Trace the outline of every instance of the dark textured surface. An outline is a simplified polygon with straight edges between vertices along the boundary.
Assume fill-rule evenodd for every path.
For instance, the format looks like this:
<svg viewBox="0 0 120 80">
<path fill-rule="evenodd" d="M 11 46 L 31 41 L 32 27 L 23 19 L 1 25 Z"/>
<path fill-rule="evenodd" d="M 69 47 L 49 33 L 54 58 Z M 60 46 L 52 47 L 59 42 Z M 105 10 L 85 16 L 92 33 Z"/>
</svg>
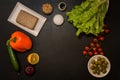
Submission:
<svg viewBox="0 0 120 80">
<path fill-rule="evenodd" d="M 111 63 L 111 70 L 109 74 L 105 77 L 101 79 L 94 78 L 94 77 L 90 75 L 87 69 L 87 63 L 89 58 L 87 58 L 81 53 L 85 45 L 88 45 L 92 38 L 91 36 L 81 35 L 78 39 L 75 35 L 76 30 L 71 24 L 67 22 L 67 18 L 65 15 L 66 12 L 71 10 L 74 5 L 79 4 L 84 0 L 62 0 L 66 2 L 67 3 L 67 7 L 66 11 L 62 12 L 58 11 L 57 5 L 61 0 L 4 0 L 0 0 L 0 28 L 1 26 L 0 33 L 0 80 L 120 80 L 120 72 L 119 74 L 120 68 L 119 70 L 120 66 L 119 58 L 120 54 L 119 50 L 120 40 L 119 33 L 120 35 L 119 18 L 119 14 L 118 10 L 119 6 L 118 2 L 111 0 L 110 1 L 110 5 L 108 13 L 107 13 L 105 22 L 109 27 L 111 31 L 111 33 L 110 34 L 106 36 L 106 40 L 103 42 L 102 46 L 106 56 L 108 57 Z M 12 24 L 7 21 L 7 19 L 11 13 L 15 5 L 18 1 L 39 13 L 47 18 L 47 20 L 41 31 L 37 37 L 35 37 L 21 29 Z M 19 30 L 25 33 L 30 36 L 33 42 L 33 47 L 31 50 L 24 53 L 20 53 L 16 52 L 16 56 L 18 57 L 20 64 L 21 68 L 21 72 L 19 76 L 15 71 L 14 71 L 9 58 L 6 45 L 6 40 L 10 38 L 11 33 L 12 33 L 17 30 Z M 35 66 L 36 70 L 36 71 L 35 75 L 31 76 L 26 76 L 24 73 L 24 67 L 29 64 L 28 63 L 26 59 L 26 58 L 30 52 L 35 52 L 39 53 L 40 57 L 40 61 L 38 65 Z M 44 2 L 48 2 L 52 4 L 54 8 L 53 14 L 49 15 L 42 14 L 41 7 Z M 58 13 L 63 15 L 65 19 L 65 23 L 61 26 L 57 26 L 53 24 L 52 20 L 53 16 Z"/>
</svg>

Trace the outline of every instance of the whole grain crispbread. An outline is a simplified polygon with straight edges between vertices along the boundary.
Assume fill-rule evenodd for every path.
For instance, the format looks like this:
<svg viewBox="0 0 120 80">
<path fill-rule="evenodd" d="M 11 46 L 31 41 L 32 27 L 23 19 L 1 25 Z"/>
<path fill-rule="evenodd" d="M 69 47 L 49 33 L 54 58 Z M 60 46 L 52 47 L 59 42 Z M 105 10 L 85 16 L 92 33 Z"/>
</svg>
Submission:
<svg viewBox="0 0 120 80">
<path fill-rule="evenodd" d="M 16 22 L 20 24 L 25 27 L 29 28 L 30 29 L 34 29 L 35 26 L 38 20 L 38 18 L 27 12 L 23 10 L 21 10 L 18 15 L 16 19 Z"/>
</svg>

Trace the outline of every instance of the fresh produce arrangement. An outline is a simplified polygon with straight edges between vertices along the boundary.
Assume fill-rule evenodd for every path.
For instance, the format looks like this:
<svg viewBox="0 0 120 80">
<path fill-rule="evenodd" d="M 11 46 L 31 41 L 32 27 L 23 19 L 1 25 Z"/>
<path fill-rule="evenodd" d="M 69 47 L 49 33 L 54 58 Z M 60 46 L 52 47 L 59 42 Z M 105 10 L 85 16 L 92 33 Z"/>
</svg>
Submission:
<svg viewBox="0 0 120 80">
<path fill-rule="evenodd" d="M 27 50 L 31 49 L 32 45 L 32 41 L 31 40 L 27 35 L 22 32 L 18 31 L 14 31 L 16 32 L 12 33 L 10 39 L 7 40 L 6 45 L 8 49 L 8 51 L 10 58 L 11 61 L 15 71 L 19 72 L 20 68 L 19 70 L 19 64 L 15 54 L 13 50 L 13 49 L 20 52 L 25 52 Z"/>
<path fill-rule="evenodd" d="M 111 65 L 110 67 L 110 62 L 107 58 L 107 57 L 104 56 L 105 54 L 102 48 L 101 42 L 102 43 L 105 39 L 105 37 L 110 31 L 107 26 L 108 25 L 104 25 L 103 30 L 104 28 L 104 32 L 101 33 L 97 36 L 93 37 L 92 43 L 91 41 L 89 45 L 90 46 L 85 46 L 83 51 L 82 54 L 86 56 L 90 56 L 91 57 L 88 62 L 88 69 L 89 73 L 95 77 L 100 78 L 105 76 L 109 73 L 110 69 Z"/>
<path fill-rule="evenodd" d="M 82 33 L 85 33 L 86 35 L 91 34 L 94 36 L 92 41 L 91 41 L 89 45 L 85 46 L 83 52 L 82 50 L 82 54 L 86 56 L 91 56 L 88 58 L 90 58 L 88 62 L 88 70 L 90 73 L 91 74 L 96 77 L 103 77 L 108 74 L 108 73 L 110 69 L 110 63 L 108 59 L 103 55 L 105 54 L 102 48 L 101 42 L 102 43 L 105 39 L 105 37 L 110 31 L 107 25 L 104 24 L 104 19 L 105 19 L 109 4 L 109 0 L 84 0 L 80 5 L 76 5 L 72 10 L 66 13 L 67 18 L 68 16 L 68 21 L 73 24 L 73 26 L 77 29 L 76 36 L 78 36 Z M 24 33 L 20 31 L 16 31 L 12 33 L 10 39 L 8 39 L 6 43 L 8 50 L 9 56 L 15 70 L 15 71 L 19 72 L 20 70 L 20 64 L 15 55 L 14 50 L 21 53 L 26 52 L 32 48 L 33 46 L 32 39 Z M 32 16 L 33 15 L 23 11 L 21 11 L 16 19 L 18 23 L 26 24 L 28 25 L 26 26 L 30 25 L 28 28 L 32 30 L 33 29 L 34 31 L 34 27 L 37 30 L 35 27 L 37 21 L 45 22 L 47 18 L 43 18 Z M 36 70 L 35 67 L 35 65 L 39 63 L 40 59 L 39 53 L 33 52 L 29 54 L 28 55 L 26 59 L 28 63 L 28 65 L 24 67 L 24 71 L 26 75 L 30 75 L 30 76 L 34 74 Z M 60 14 L 55 14 L 53 17 L 53 23 L 58 26 L 62 26 L 65 21 L 64 17 Z M 46 2 L 47 3 L 43 3 L 42 8 L 41 8 L 44 14 L 50 15 L 53 11 L 54 8 L 53 7 L 50 3 Z M 65 9 L 66 11 L 67 6 L 65 2 L 60 2 L 57 6 L 59 10 L 63 12 Z M 25 18 L 26 14 L 28 17 L 28 21 L 31 16 L 32 17 L 31 20 L 36 19 L 32 22 L 34 22 L 34 26 L 33 24 L 32 27 L 27 20 L 21 20 L 21 16 Z M 38 19 L 43 19 L 41 20 Z M 26 10 L 27 12 L 27 9 Z"/>
<path fill-rule="evenodd" d="M 90 43 L 89 45 L 85 46 L 83 51 L 82 52 L 83 55 L 87 55 L 91 56 L 99 54 L 104 55 L 105 54 L 102 48 L 101 42 L 102 43 L 105 39 L 105 37 L 110 31 L 107 26 L 108 25 L 104 25 L 103 30 L 104 28 L 104 32 L 101 33 L 97 36 L 93 37 L 93 39 Z"/>
<path fill-rule="evenodd" d="M 34 35 L 37 36 L 38 32 L 39 32 L 38 29 L 39 29 L 39 31 L 46 20 L 46 18 L 45 18 L 41 15 L 40 15 L 31 9 L 19 2 L 18 1 L 13 11 L 8 19 L 8 21 L 25 30 L 28 32 L 29 32 Z M 16 57 L 15 52 L 14 54 L 14 50 L 21 53 L 26 52 L 32 48 L 32 42 L 31 38 L 24 33 L 20 31 L 16 31 L 12 33 L 10 39 L 7 40 L 6 45 L 8 49 L 8 51 L 10 58 L 11 61 L 15 70 L 15 71 L 20 72 L 20 67 L 19 63 L 20 64 Z M 25 67 L 25 71 L 24 71 L 26 75 L 33 75 L 35 72 L 35 67 L 33 67 L 37 64 L 38 64 L 40 58 L 38 54 L 33 52 L 34 53 L 30 53 L 27 57 L 28 58 L 26 58 L 29 64 Z M 47 2 L 42 5 L 42 10 L 44 14 L 51 14 L 53 11 L 53 6 L 49 3 Z M 57 25 L 62 25 L 64 21 L 64 19 L 62 15 L 60 14 L 56 14 L 53 18 L 53 22 Z M 59 4 L 58 3 L 59 10 L 60 8 L 62 12 L 63 11 L 66 9 L 66 4 L 67 3 L 63 2 Z M 39 28 L 38 28 L 38 24 L 39 24 Z M 41 22 L 42 20 L 42 24 Z M 35 27 L 36 25 L 37 27 Z"/>
<path fill-rule="evenodd" d="M 12 63 L 14 70 L 19 73 L 20 71 L 20 65 L 18 64 L 20 64 L 17 58 L 16 59 L 16 55 L 14 51 L 15 50 L 18 52 L 22 53 L 28 51 L 26 50 L 30 50 L 32 47 L 32 42 L 31 38 L 24 33 L 20 31 L 16 31 L 12 33 L 10 39 L 7 40 L 6 45 L 8 49 L 8 54 L 9 52 L 10 59 Z M 35 72 L 35 68 L 36 67 L 32 66 L 38 63 L 39 61 L 39 55 L 36 53 L 31 53 L 30 55 L 29 53 L 27 60 L 28 58 L 28 63 L 32 64 L 32 65 L 28 65 L 25 69 L 25 73 L 28 75 L 33 75 Z"/>
<path fill-rule="evenodd" d="M 85 55 L 85 56 L 90 56 L 90 57 L 93 56 L 92 58 L 93 58 L 94 56 L 101 55 L 102 57 L 98 57 L 96 60 L 92 59 L 92 61 L 91 62 L 88 62 L 88 64 L 92 64 L 92 66 L 91 65 L 90 66 L 88 65 L 88 69 L 91 74 L 96 77 L 104 77 L 109 72 L 107 69 L 108 68 L 108 64 L 110 64 L 110 62 L 108 63 L 108 60 L 106 61 L 105 58 L 107 58 L 104 56 L 105 58 L 104 59 L 102 55 L 104 55 L 105 54 L 103 50 L 101 44 L 105 40 L 105 35 L 107 35 L 111 31 L 108 29 L 107 25 L 104 24 L 104 19 L 105 19 L 105 17 L 108 10 L 108 6 L 109 6 L 109 0 L 86 0 L 82 2 L 80 5 L 77 5 L 70 11 L 66 13 L 67 17 L 68 17 L 68 21 L 73 24 L 74 27 L 77 29 L 76 36 L 79 36 L 81 33 L 85 33 L 87 36 L 88 34 L 92 34 L 94 37 L 93 37 L 93 40 L 90 43 L 89 45 L 85 46 L 84 50 L 82 52 L 83 55 Z M 103 66 L 103 65 L 105 65 Z M 89 68 L 89 67 L 91 67 Z M 91 59 L 90 59 L 91 60 Z M 91 70 L 92 70 L 92 71 Z M 91 71 L 91 72 L 90 72 Z"/>
<path fill-rule="evenodd" d="M 109 2 L 109 0 L 86 0 L 84 1 L 79 5 L 76 5 L 71 11 L 66 13 L 66 14 L 68 17 L 68 21 L 73 24 L 74 27 L 77 28 L 76 36 L 78 36 L 82 33 L 88 34 L 92 34 L 96 36 L 105 30 L 103 29 L 104 21 L 106 14 L 108 10 Z"/>
</svg>

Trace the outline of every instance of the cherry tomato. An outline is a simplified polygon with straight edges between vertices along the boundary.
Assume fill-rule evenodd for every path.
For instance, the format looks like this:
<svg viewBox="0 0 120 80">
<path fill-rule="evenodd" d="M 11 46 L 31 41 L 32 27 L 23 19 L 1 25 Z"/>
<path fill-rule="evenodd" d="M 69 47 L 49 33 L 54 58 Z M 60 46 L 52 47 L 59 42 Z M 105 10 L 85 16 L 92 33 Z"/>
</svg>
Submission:
<svg viewBox="0 0 120 80">
<path fill-rule="evenodd" d="M 99 53 L 96 51 L 95 50 L 94 55 L 97 55 Z"/>
<path fill-rule="evenodd" d="M 97 51 L 97 48 L 95 47 L 92 48 L 93 51 Z"/>
<path fill-rule="evenodd" d="M 105 39 L 105 37 L 104 36 L 101 36 L 100 35 L 99 40 L 104 41 Z"/>
<path fill-rule="evenodd" d="M 85 50 L 89 51 L 87 50 L 89 50 L 89 46 L 85 46 Z"/>
<path fill-rule="evenodd" d="M 91 51 L 87 53 L 91 56 L 93 55 L 93 52 Z"/>
<path fill-rule="evenodd" d="M 104 55 L 104 52 L 100 52 L 101 55 Z"/>
<path fill-rule="evenodd" d="M 90 45 L 92 47 L 96 46 L 95 45 L 94 42 L 91 42 Z"/>
<path fill-rule="evenodd" d="M 93 38 L 93 42 L 97 43 L 98 41 L 98 39 L 97 38 Z"/>
<path fill-rule="evenodd" d="M 87 54 L 87 51 L 85 50 L 84 49 L 82 53 L 85 55 Z"/>
<path fill-rule="evenodd" d="M 102 48 L 99 47 L 98 50 L 99 52 L 103 51 Z"/>
<path fill-rule="evenodd" d="M 109 29 L 105 29 L 104 31 L 107 35 L 110 31 Z"/>
<path fill-rule="evenodd" d="M 95 44 L 98 49 L 101 45 L 98 43 Z"/>
</svg>

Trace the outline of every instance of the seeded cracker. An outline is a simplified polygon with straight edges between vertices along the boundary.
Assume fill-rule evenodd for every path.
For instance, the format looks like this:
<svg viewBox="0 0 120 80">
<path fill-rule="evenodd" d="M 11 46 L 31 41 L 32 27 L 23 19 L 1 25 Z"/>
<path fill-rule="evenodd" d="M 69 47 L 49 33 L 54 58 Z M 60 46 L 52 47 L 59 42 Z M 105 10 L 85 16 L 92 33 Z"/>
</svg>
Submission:
<svg viewBox="0 0 120 80">
<path fill-rule="evenodd" d="M 21 10 L 18 15 L 16 21 L 18 23 L 24 26 L 25 27 L 29 28 L 30 29 L 34 29 L 35 26 L 38 20 L 38 18 L 23 10 Z"/>
</svg>

